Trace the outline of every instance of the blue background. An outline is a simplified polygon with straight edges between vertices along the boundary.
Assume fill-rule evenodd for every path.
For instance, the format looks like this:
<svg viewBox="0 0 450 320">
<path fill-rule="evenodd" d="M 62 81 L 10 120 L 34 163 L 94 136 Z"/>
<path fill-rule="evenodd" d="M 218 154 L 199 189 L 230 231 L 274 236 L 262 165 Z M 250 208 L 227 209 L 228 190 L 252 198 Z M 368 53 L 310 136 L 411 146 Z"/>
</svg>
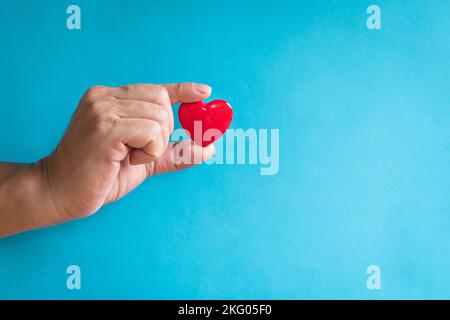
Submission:
<svg viewBox="0 0 450 320">
<path fill-rule="evenodd" d="M 32 162 L 50 153 L 58 142 L 84 90 L 96 84 L 115 85 L 144 82 L 155 83 L 195 81 L 213 85 L 213 98 L 225 98 L 234 106 L 233 128 L 280 128 L 280 172 L 275 176 L 261 176 L 256 165 L 205 165 L 189 170 L 151 178 L 128 196 L 89 218 L 0 240 L 0 298 L 192 298 L 308 298 L 450 298 L 450 66 L 450 1 L 376 0 L 382 11 L 382 30 L 369 31 L 366 27 L 368 1 L 158 1 L 0 1 L 0 126 L 2 134 L 0 160 Z M 66 266 L 78 264 L 82 271 L 82 291 L 66 289 Z M 78 3 L 82 12 L 82 30 L 66 29 L 66 7 Z M 366 286 L 366 268 L 373 263 L 382 269 L 382 289 L 370 291 Z"/>
</svg>

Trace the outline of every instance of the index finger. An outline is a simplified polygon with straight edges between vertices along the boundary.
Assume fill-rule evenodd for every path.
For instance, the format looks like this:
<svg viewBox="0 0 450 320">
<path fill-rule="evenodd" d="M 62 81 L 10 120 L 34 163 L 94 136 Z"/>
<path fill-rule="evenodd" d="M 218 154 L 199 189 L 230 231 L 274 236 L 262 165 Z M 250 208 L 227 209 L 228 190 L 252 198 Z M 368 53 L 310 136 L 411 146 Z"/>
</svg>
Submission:
<svg viewBox="0 0 450 320">
<path fill-rule="evenodd" d="M 185 83 L 169 84 L 164 84 L 162 85 L 168 92 L 171 104 L 175 104 L 181 102 L 195 102 L 203 100 L 209 97 L 211 93 L 212 89 L 209 85 L 188 82 Z"/>
<path fill-rule="evenodd" d="M 118 87 L 112 88 L 111 95 L 118 99 L 137 100 L 149 102 L 161 105 L 162 106 L 170 106 L 170 98 L 167 90 L 164 86 L 160 85 L 150 84 L 134 84 L 130 85 L 126 85 Z"/>
</svg>

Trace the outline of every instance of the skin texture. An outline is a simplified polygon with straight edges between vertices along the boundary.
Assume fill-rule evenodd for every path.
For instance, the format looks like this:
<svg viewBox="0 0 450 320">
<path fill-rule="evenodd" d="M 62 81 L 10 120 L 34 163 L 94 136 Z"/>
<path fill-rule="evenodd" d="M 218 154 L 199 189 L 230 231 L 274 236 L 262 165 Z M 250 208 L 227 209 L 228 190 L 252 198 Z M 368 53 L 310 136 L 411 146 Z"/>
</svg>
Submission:
<svg viewBox="0 0 450 320">
<path fill-rule="evenodd" d="M 54 152 L 34 164 L 0 163 L 0 237 L 90 216 L 99 210 L 102 206 L 120 199 L 152 175 L 188 168 L 208 159 L 213 156 L 215 151 L 213 145 L 203 148 L 189 141 L 169 143 L 169 137 L 174 128 L 172 105 L 181 102 L 193 102 L 206 99 L 211 94 L 211 88 L 205 85 L 189 83 L 162 85 L 140 84 L 117 87 L 96 86 L 88 90 L 83 96 L 67 130 Z M 174 161 L 174 154 L 181 151 L 190 153 L 195 160 L 190 163 Z"/>
</svg>

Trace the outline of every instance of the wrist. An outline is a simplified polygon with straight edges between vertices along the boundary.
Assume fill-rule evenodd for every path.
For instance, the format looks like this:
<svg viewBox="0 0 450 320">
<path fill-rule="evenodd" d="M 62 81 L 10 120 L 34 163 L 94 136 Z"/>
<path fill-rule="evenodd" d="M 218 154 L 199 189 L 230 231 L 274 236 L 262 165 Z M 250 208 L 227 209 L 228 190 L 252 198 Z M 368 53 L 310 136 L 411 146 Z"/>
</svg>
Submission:
<svg viewBox="0 0 450 320">
<path fill-rule="evenodd" d="M 0 237 L 10 235 L 16 233 L 57 224 L 64 221 L 55 208 L 47 177 L 46 158 L 35 164 L 16 164 L 8 166 L 4 171 L 8 171 L 8 175 L 1 179 L 0 184 Z"/>
<path fill-rule="evenodd" d="M 58 208 L 57 203 L 57 196 L 51 182 L 50 177 L 49 163 L 51 162 L 52 155 L 42 159 L 38 163 L 33 164 L 33 168 L 36 181 L 39 196 L 41 200 L 41 205 L 42 211 L 47 213 L 47 217 L 50 224 L 55 224 L 65 222 L 71 219 Z"/>
</svg>

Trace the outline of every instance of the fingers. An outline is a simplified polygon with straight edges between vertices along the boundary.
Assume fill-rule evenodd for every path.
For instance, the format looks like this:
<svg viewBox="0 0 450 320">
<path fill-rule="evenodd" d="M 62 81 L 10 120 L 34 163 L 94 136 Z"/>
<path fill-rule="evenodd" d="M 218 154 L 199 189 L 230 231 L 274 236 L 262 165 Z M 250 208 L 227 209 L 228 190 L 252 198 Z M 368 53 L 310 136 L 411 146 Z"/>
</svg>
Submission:
<svg viewBox="0 0 450 320">
<path fill-rule="evenodd" d="M 211 87 L 202 84 L 190 83 L 179 83 L 162 85 L 144 84 L 128 85 L 114 88 L 101 86 L 97 86 L 88 90 L 84 96 L 81 111 L 87 110 L 90 120 L 102 132 L 108 129 L 112 123 L 114 131 L 113 139 L 122 143 L 133 149 L 130 153 L 130 163 L 137 164 L 154 161 L 160 157 L 168 147 L 170 135 L 174 128 L 174 118 L 171 104 L 182 102 L 191 102 L 205 100 L 211 93 Z M 188 167 L 204 161 L 204 158 L 212 156 L 214 152 L 213 147 L 203 150 L 194 145 L 186 147 L 186 152 L 200 155 L 200 161 L 178 163 L 168 158 L 160 163 L 166 170 L 171 171 L 181 168 Z M 175 145 L 171 145 L 167 154 L 173 154 Z"/>
<path fill-rule="evenodd" d="M 127 85 L 113 88 L 111 88 L 111 95 L 118 99 L 137 100 L 145 101 L 161 105 L 171 107 L 170 98 L 166 88 L 162 85 L 148 84 L 135 84 L 131 85 Z"/>
<path fill-rule="evenodd" d="M 172 132 L 174 127 L 173 112 L 171 105 L 170 98 L 166 88 L 162 85 L 148 84 L 136 84 L 132 85 L 127 85 L 114 88 L 111 88 L 111 95 L 117 99 L 130 100 L 138 100 L 153 103 L 159 105 L 166 110 L 169 114 L 169 123 L 170 132 Z"/>
<path fill-rule="evenodd" d="M 170 98 L 171 103 L 174 104 L 181 102 L 195 102 L 203 100 L 209 97 L 211 93 L 212 89 L 211 87 L 203 84 L 191 83 L 179 83 L 175 84 L 167 84 L 163 85 L 166 89 Z"/>
<path fill-rule="evenodd" d="M 170 143 L 167 149 L 164 153 L 155 163 L 154 174 L 158 174 L 163 173 L 185 169 L 195 166 L 213 157 L 215 153 L 214 145 L 212 144 L 204 148 L 190 141 L 179 141 L 181 142 Z"/>
<path fill-rule="evenodd" d="M 200 101 L 208 98 L 211 93 L 212 88 L 204 84 L 190 83 L 179 83 L 177 84 L 156 85 L 150 84 L 144 84 L 128 85 L 115 88 L 111 88 L 110 94 L 117 99 L 120 107 L 117 111 L 129 117 L 144 118 L 155 120 L 161 122 L 161 118 L 164 117 L 163 113 L 156 110 L 155 105 L 160 107 L 168 113 L 168 121 L 163 121 L 163 134 L 166 148 L 167 147 L 168 139 L 174 128 L 173 111 L 171 105 L 180 102 L 191 102 Z M 145 153 L 134 151 L 132 157 L 139 157 L 139 161 L 145 157 Z M 144 105 L 149 102 L 152 106 Z M 142 101 L 142 106 L 138 101 Z"/>
<path fill-rule="evenodd" d="M 112 108 L 113 112 L 120 117 L 125 118 L 139 118 L 153 120 L 163 123 L 168 122 L 170 114 L 167 110 L 156 104 L 148 102 L 135 100 L 116 100 Z"/>
<path fill-rule="evenodd" d="M 133 118 L 153 120 L 159 122 L 163 130 L 163 134 L 164 144 L 166 148 L 173 129 L 173 114 L 169 112 L 164 108 L 159 105 L 152 103 L 144 101 L 132 100 L 116 100 L 112 109 L 115 114 L 122 118 Z"/>
<path fill-rule="evenodd" d="M 162 156 L 166 148 L 164 143 L 163 130 L 160 124 L 154 120 L 127 118 L 117 120 L 112 130 L 111 139 L 115 142 L 124 144 L 131 148 L 136 149 L 131 151 L 130 156 L 130 164 L 141 164 L 154 161 Z"/>
<path fill-rule="evenodd" d="M 146 84 L 141 84 L 129 85 L 113 88 L 112 93 L 113 96 L 119 99 L 141 100 L 156 103 L 164 106 L 181 102 L 194 102 L 203 100 L 209 97 L 212 90 L 210 86 L 202 84 L 192 83 L 185 82 L 187 83 L 167 84 L 162 85 Z"/>
</svg>

